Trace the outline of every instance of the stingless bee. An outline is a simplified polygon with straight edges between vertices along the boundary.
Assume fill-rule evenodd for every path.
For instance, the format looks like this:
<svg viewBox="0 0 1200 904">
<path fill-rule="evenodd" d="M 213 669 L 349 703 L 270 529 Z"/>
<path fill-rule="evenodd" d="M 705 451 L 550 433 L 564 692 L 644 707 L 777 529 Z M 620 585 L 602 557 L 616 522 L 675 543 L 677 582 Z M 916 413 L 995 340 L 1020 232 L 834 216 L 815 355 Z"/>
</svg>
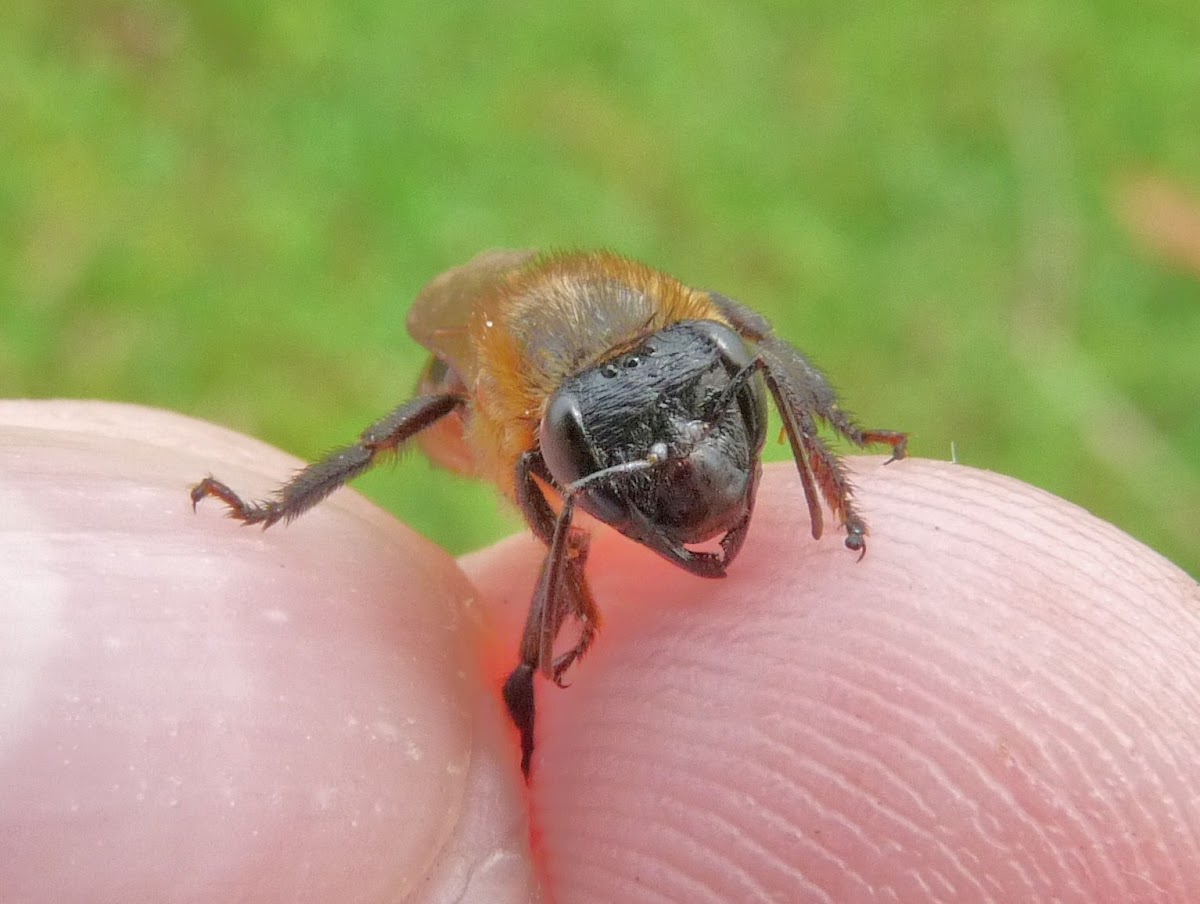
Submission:
<svg viewBox="0 0 1200 904">
<path fill-rule="evenodd" d="M 534 676 L 539 673 L 561 686 L 568 670 L 591 647 L 600 616 L 585 574 L 590 534 L 571 523 L 577 507 L 697 576 L 722 578 L 744 543 L 753 510 L 766 431 L 768 392 L 781 414 L 806 500 L 814 539 L 823 533 L 822 497 L 846 532 L 845 546 L 865 554 L 866 523 L 854 505 L 843 466 L 818 434 L 818 420 L 858 447 L 884 443 L 893 450 L 888 462 L 905 457 L 906 433 L 862 429 L 839 407 L 836 394 L 822 373 L 756 313 L 718 293 L 693 289 L 647 266 L 607 252 L 542 255 L 531 251 L 489 251 L 433 280 L 418 296 L 409 314 L 409 332 L 432 353 L 415 397 L 366 429 L 358 440 L 301 470 L 268 500 L 249 503 L 211 476 L 190 491 L 194 505 L 208 495 L 223 500 L 236 520 L 266 527 L 298 516 L 413 437 L 436 464 L 491 481 L 518 505 L 533 533 L 548 547 L 520 645 L 519 661 L 502 688 L 507 708 L 521 735 L 521 771 L 528 777 L 534 742 Z M 580 626 L 574 645 L 555 656 L 555 641 L 568 618 Z M 718 544 L 709 550 L 691 548 L 715 538 Z"/>
</svg>

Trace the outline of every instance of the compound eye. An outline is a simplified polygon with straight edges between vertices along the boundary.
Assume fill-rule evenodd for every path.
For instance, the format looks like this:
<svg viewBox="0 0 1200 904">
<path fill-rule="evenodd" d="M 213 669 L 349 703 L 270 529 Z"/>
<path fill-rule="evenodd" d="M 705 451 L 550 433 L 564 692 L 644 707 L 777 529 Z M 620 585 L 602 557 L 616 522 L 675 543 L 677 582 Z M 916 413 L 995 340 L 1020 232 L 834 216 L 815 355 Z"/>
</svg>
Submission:
<svg viewBox="0 0 1200 904">
<path fill-rule="evenodd" d="M 558 485 L 564 487 L 600 469 L 592 444 L 584 430 L 582 414 L 578 398 L 571 392 L 559 391 L 552 396 L 541 421 L 539 436 L 540 446 L 543 459 L 552 476 Z"/>
<path fill-rule="evenodd" d="M 742 338 L 733 330 L 723 324 L 713 321 L 703 321 L 697 323 L 697 329 L 703 331 L 717 348 L 721 358 L 732 372 L 737 372 L 753 363 L 755 356 Z"/>
</svg>

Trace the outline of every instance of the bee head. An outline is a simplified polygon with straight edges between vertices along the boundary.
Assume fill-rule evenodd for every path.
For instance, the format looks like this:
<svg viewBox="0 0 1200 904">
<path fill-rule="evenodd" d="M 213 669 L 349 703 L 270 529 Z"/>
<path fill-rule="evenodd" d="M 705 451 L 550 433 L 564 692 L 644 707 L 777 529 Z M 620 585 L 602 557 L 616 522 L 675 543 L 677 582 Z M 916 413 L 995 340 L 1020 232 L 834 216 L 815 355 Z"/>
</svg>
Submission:
<svg viewBox="0 0 1200 904">
<path fill-rule="evenodd" d="M 673 324 L 619 354 L 567 378 L 549 400 L 540 427 L 540 452 L 556 485 L 564 493 L 575 493 L 580 508 L 680 565 L 689 567 L 690 555 L 683 545 L 703 542 L 745 524 L 753 508 L 766 429 L 766 392 L 756 367 L 755 355 L 737 333 L 718 321 L 692 320 Z"/>
</svg>

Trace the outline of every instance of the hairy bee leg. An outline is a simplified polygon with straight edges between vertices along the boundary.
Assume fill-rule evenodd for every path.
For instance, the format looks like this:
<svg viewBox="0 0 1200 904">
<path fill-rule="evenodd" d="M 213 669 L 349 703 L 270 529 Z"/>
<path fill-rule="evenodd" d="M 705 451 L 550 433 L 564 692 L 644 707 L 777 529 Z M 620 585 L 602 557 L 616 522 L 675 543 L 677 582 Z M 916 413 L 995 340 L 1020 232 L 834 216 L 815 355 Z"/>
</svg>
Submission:
<svg viewBox="0 0 1200 904">
<path fill-rule="evenodd" d="M 365 430 L 356 443 L 333 452 L 298 472 L 292 479 L 275 491 L 273 500 L 246 502 L 225 484 L 210 476 L 197 483 L 191 490 L 193 508 L 208 495 L 218 498 L 229 506 L 231 516 L 247 524 L 261 524 L 266 528 L 282 520 L 290 521 L 314 506 L 334 491 L 370 468 L 380 455 L 394 450 L 404 442 L 463 405 L 467 400 L 461 395 L 444 394 L 416 398 L 400 406 Z"/>
<path fill-rule="evenodd" d="M 505 682 L 503 694 L 508 711 L 521 736 L 522 772 L 527 778 L 533 748 L 535 719 L 534 676 L 539 672 L 562 687 L 565 672 L 588 651 L 599 630 L 600 616 L 586 577 L 586 565 L 591 538 L 586 531 L 569 525 L 574 503 L 564 502 L 562 513 L 555 515 L 534 477 L 551 480 L 539 453 L 529 452 L 518 461 L 516 484 L 517 501 L 532 531 L 549 547 L 523 634 L 519 654 L 521 660 Z M 553 657 L 553 645 L 566 619 L 572 616 L 580 622 L 580 634 L 573 648 L 557 658 Z"/>
<path fill-rule="evenodd" d="M 819 539 L 821 519 L 819 503 L 814 498 L 813 485 L 819 489 L 830 509 L 846 531 L 845 545 L 850 549 L 865 554 L 865 540 L 868 530 L 866 522 L 858 512 L 853 497 L 853 489 L 840 459 L 820 438 L 813 415 L 824 417 L 823 409 L 806 408 L 799 402 L 795 388 L 788 383 L 786 371 L 780 378 L 780 372 L 772 367 L 772 357 L 762 350 L 767 383 L 783 419 L 785 429 L 802 481 L 813 522 L 813 537 Z M 860 445 L 867 443 L 857 441 L 867 434 L 859 429 L 855 435 L 839 429 L 838 432 Z M 903 442 L 893 449 L 893 458 L 903 453 Z"/>
<path fill-rule="evenodd" d="M 583 656 L 594 640 L 600 625 L 600 614 L 586 577 L 586 565 L 590 544 L 590 535 L 584 530 L 571 526 L 567 536 L 567 549 L 563 582 L 559 588 L 562 612 L 559 623 L 549 640 L 551 647 L 565 617 L 573 615 L 580 623 L 580 636 L 572 650 L 555 659 L 546 675 L 562 687 L 562 676 L 571 664 Z M 539 453 L 524 453 L 518 463 L 516 485 L 517 501 L 532 531 L 550 547 L 553 541 L 557 519 L 533 476 L 537 475 L 549 484 L 551 478 Z M 534 669 L 546 674 L 548 658 L 539 660 Z"/>
<path fill-rule="evenodd" d="M 828 447 L 815 431 L 809 418 L 809 424 L 800 439 L 808 468 L 835 516 L 846 530 L 845 546 L 865 555 L 865 537 L 868 532 L 866 522 L 857 512 L 853 497 L 853 490 L 840 459 Z"/>
<path fill-rule="evenodd" d="M 542 594 L 545 573 L 550 564 L 548 552 L 527 618 L 519 648 L 519 661 L 504 683 L 502 694 L 510 718 L 519 732 L 521 752 L 520 768 L 527 782 L 533 749 L 536 712 L 534 688 L 534 677 L 540 666 L 541 637 L 546 619 L 545 607 L 548 602 Z M 550 481 L 542 456 L 535 452 L 526 452 L 518 461 L 516 479 L 516 499 L 529 527 L 543 543 L 552 548 L 556 518 L 534 476 Z"/>
<path fill-rule="evenodd" d="M 887 445 L 891 447 L 891 456 L 886 460 L 885 464 L 905 458 L 907 454 L 908 435 L 899 431 L 865 429 L 856 424 L 836 403 L 826 409 L 818 409 L 817 414 L 831 426 L 839 434 L 861 448 L 865 448 L 872 445 Z"/>
<path fill-rule="evenodd" d="M 552 660 L 549 677 L 560 687 L 565 687 L 563 677 L 570 667 L 587 653 L 598 633 L 601 621 L 599 610 L 585 577 L 587 559 L 590 547 L 590 535 L 582 529 L 571 527 L 568 539 L 568 566 L 564 575 L 563 617 L 572 616 L 579 622 L 580 632 L 575 644 L 571 649 Z"/>
<path fill-rule="evenodd" d="M 547 501 L 535 477 L 539 478 L 547 484 L 552 484 L 552 478 L 545 464 L 540 452 L 526 452 L 518 459 L 515 482 L 516 500 L 528 525 L 534 534 L 547 546 L 551 544 L 555 528 L 556 516 Z"/>
<path fill-rule="evenodd" d="M 817 488 L 818 482 L 813 470 L 809 450 L 812 439 L 817 439 L 815 433 L 811 436 L 805 434 L 803 426 L 798 424 L 798 412 L 788 406 L 777 385 L 768 371 L 767 383 L 783 420 L 785 434 L 788 439 L 795 465 L 799 474 L 807 506 L 810 514 L 811 534 L 815 540 L 820 540 L 824 530 L 824 517 Z M 823 485 L 820 494 L 825 495 Z"/>
<path fill-rule="evenodd" d="M 758 341 L 760 353 L 768 375 L 773 378 L 790 405 L 809 417 L 815 416 L 828 423 L 834 431 L 860 448 L 878 444 L 889 445 L 893 451 L 888 463 L 906 457 L 908 434 L 895 431 L 864 428 L 858 425 L 846 411 L 841 408 L 834 391 L 824 374 L 793 346 L 772 334 Z M 807 435 L 816 436 L 815 425 Z"/>
<path fill-rule="evenodd" d="M 739 333 L 760 345 L 767 371 L 787 375 L 780 378 L 791 385 L 790 395 L 798 400 L 808 394 L 808 404 L 803 406 L 830 424 L 835 431 L 860 447 L 878 444 L 890 445 L 893 451 L 889 462 L 906 457 L 908 435 L 902 432 L 861 428 L 839 405 L 835 392 L 825 375 L 791 344 L 777 337 L 768 321 L 758 313 L 723 295 L 710 292 L 710 297 Z"/>
<path fill-rule="evenodd" d="M 536 713 L 533 683 L 534 674 L 540 671 L 552 677 L 553 644 L 568 608 L 564 603 L 564 583 L 569 567 L 569 540 L 575 500 L 568 496 L 564 498 L 562 508 L 557 517 L 549 548 L 536 586 L 520 644 L 519 663 L 505 682 L 503 695 L 509 714 L 520 734 L 522 774 L 528 779 L 533 748 Z"/>
<path fill-rule="evenodd" d="M 892 454 L 886 463 L 905 457 L 908 435 L 894 431 L 866 430 L 860 427 L 839 407 L 832 389 L 821 373 L 790 345 L 772 336 L 760 341 L 760 351 L 770 390 L 782 415 L 794 455 L 806 459 L 808 469 L 833 513 L 846 528 L 845 546 L 865 555 L 867 524 L 855 507 L 852 487 L 840 460 L 820 438 L 814 418 L 818 417 L 828 423 L 836 432 L 860 447 L 881 443 L 892 446 Z"/>
<path fill-rule="evenodd" d="M 814 418 L 824 420 L 840 435 L 861 448 L 875 444 L 889 445 L 893 452 L 887 463 L 906 457 L 907 435 L 901 432 L 861 428 L 839 405 L 836 394 L 824 374 L 791 344 L 775 336 L 769 323 L 761 315 L 722 295 L 710 293 L 714 302 L 739 333 L 757 343 L 768 386 L 784 421 L 785 428 L 801 478 L 810 512 L 813 516 L 814 537 L 820 536 L 812 483 L 816 484 L 833 512 L 846 527 L 846 547 L 865 553 L 866 522 L 857 512 L 852 499 L 852 489 L 840 461 L 819 437 Z"/>
<path fill-rule="evenodd" d="M 766 371 L 771 374 L 784 386 L 791 405 L 824 419 L 837 432 L 861 448 L 875 444 L 889 444 L 894 452 L 890 461 L 905 458 L 907 435 L 898 431 L 865 429 L 856 424 L 848 414 L 840 408 L 835 391 L 822 371 L 814 365 L 794 346 L 776 336 L 769 322 L 758 313 L 719 293 L 709 293 L 712 300 L 740 334 L 759 345 Z"/>
</svg>

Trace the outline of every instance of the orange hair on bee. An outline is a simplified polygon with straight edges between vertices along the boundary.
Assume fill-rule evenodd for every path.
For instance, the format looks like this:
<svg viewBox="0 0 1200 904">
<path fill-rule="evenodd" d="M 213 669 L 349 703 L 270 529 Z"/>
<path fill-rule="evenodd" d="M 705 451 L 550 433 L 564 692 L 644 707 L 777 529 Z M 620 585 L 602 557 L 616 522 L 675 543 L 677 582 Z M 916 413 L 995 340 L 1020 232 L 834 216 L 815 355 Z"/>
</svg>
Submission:
<svg viewBox="0 0 1200 904">
<path fill-rule="evenodd" d="M 538 429 L 546 403 L 566 378 L 619 353 L 671 324 L 687 320 L 713 320 L 729 325 L 706 293 L 689 288 L 673 278 L 644 265 L 607 252 L 549 254 L 503 276 L 475 306 L 469 326 L 476 361 L 471 443 L 481 474 L 495 481 L 509 497 L 513 496 L 515 463 L 524 452 L 537 448 Z"/>
</svg>

